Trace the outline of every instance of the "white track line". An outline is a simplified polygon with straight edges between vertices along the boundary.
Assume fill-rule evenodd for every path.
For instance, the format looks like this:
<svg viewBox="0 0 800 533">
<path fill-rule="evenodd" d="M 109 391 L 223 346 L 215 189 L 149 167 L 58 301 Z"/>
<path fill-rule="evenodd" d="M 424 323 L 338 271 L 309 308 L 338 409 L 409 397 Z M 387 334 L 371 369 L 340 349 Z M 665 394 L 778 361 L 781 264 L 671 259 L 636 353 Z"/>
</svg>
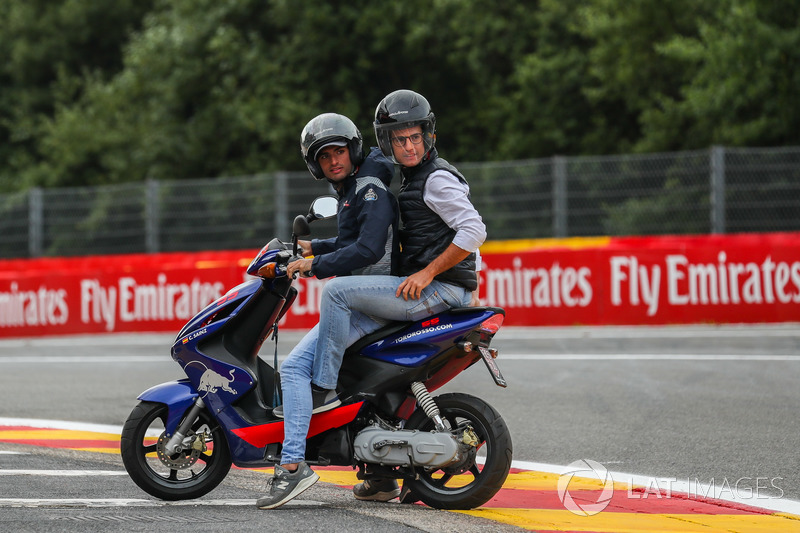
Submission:
<svg viewBox="0 0 800 533">
<path fill-rule="evenodd" d="M 791 337 L 800 337 L 800 323 L 781 323 L 729 324 L 705 325 L 677 325 L 643 326 L 639 325 L 625 326 L 567 326 L 561 327 L 539 326 L 505 326 L 497 333 L 497 339 L 568 339 L 583 338 L 587 339 L 618 338 L 629 339 L 633 338 L 666 339 L 672 338 Z M 129 345 L 162 347 L 166 354 L 175 339 L 175 333 L 163 332 L 144 332 L 140 333 L 118 333 L 56 336 L 0 339 L 0 348 L 23 348 L 33 346 L 53 347 L 66 346 L 112 346 Z M 290 336 L 302 337 L 306 330 L 284 329 L 283 333 Z"/>
<path fill-rule="evenodd" d="M 497 333 L 496 340 L 505 339 L 532 339 L 541 340 L 564 339 L 644 339 L 727 338 L 800 337 L 800 323 L 780 323 L 778 324 L 752 324 L 704 326 L 700 325 L 660 326 L 601 326 L 549 327 L 504 327 Z"/>
<path fill-rule="evenodd" d="M 89 363 L 93 364 L 104 363 L 153 363 L 170 362 L 169 356 L 115 356 L 111 355 L 105 356 L 66 356 L 52 355 L 50 356 L 0 356 L 0 364 L 7 363 L 38 364 L 71 363 Z"/>
<path fill-rule="evenodd" d="M 800 361 L 800 355 L 778 354 L 767 354 L 763 355 L 749 354 L 691 354 L 669 353 L 622 353 L 618 354 L 592 353 L 531 353 L 527 354 L 517 353 L 506 353 L 499 351 L 498 361 L 509 360 L 534 361 L 541 360 L 593 360 L 600 361 L 623 360 L 682 361 Z"/>
<path fill-rule="evenodd" d="M 118 476 L 126 476 L 128 472 L 122 471 L 88 470 L 8 470 L 0 469 L 0 476 L 32 476 L 55 477 L 81 477 L 90 476 L 95 477 Z"/>
<path fill-rule="evenodd" d="M 784 354 L 691 354 L 669 353 L 508 353 L 500 351 L 498 356 L 499 360 L 520 361 L 550 361 L 591 360 L 600 361 L 623 360 L 684 361 L 800 361 L 800 355 Z M 19 356 L 0 356 L 0 364 L 34 364 L 83 363 L 95 364 L 102 363 L 118 364 L 123 363 L 169 363 L 169 358 L 162 356 L 49 356 L 41 357 Z M 279 356 L 280 361 L 286 360 L 286 356 Z"/>
<path fill-rule="evenodd" d="M 51 499 L 19 498 L 0 498 L 0 508 L 7 508 L 20 507 L 29 508 L 56 507 L 60 508 L 69 507 L 92 508 L 125 507 L 166 507 L 189 506 L 255 506 L 255 499 L 220 499 L 204 500 L 200 499 L 181 501 L 169 501 L 138 499 L 112 498 L 106 499 Z M 323 502 L 307 500 L 297 500 L 287 503 L 284 507 L 314 506 L 319 507 L 329 505 Z"/>
</svg>

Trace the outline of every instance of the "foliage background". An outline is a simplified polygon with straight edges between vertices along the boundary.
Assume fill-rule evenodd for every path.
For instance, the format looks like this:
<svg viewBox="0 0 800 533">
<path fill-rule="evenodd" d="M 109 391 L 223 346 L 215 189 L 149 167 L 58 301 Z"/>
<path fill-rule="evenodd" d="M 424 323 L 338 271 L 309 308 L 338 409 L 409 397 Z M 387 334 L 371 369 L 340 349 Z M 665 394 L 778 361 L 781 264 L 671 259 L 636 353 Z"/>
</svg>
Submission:
<svg viewBox="0 0 800 533">
<path fill-rule="evenodd" d="M 392 89 L 411 88 L 427 96 L 438 118 L 438 147 L 453 162 L 529 159 L 556 155 L 593 155 L 693 150 L 717 144 L 729 146 L 787 146 L 800 144 L 800 2 L 787 0 L 537 0 L 408 0 L 403 2 L 319 0 L 119 0 L 98 3 L 79 0 L 3 0 L 0 9 L 0 192 L 24 191 L 32 187 L 56 187 L 243 175 L 280 170 L 303 170 L 297 142 L 302 125 L 321 112 L 334 111 L 350 116 L 372 143 L 371 119 L 377 102 Z"/>
</svg>

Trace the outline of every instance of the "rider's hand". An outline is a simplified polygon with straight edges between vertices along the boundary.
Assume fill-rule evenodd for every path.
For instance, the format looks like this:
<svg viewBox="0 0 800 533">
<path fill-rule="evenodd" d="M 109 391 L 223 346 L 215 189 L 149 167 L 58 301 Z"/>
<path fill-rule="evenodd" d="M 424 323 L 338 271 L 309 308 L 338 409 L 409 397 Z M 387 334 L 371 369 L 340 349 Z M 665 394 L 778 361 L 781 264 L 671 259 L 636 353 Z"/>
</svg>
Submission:
<svg viewBox="0 0 800 533">
<path fill-rule="evenodd" d="M 307 257 L 312 255 L 311 241 L 298 240 L 298 247 L 300 248 L 302 257 Z"/>
<path fill-rule="evenodd" d="M 311 277 L 312 263 L 313 259 L 299 259 L 288 264 L 287 269 L 287 276 L 294 278 L 295 273 L 299 273 L 301 277 Z"/>
<path fill-rule="evenodd" d="M 433 278 L 425 269 L 407 277 L 399 286 L 396 292 L 396 297 L 402 296 L 406 301 L 410 298 L 416 300 L 421 296 L 422 290 L 432 282 Z"/>
<path fill-rule="evenodd" d="M 478 291 L 476 290 L 471 292 L 471 300 L 469 306 L 472 307 L 478 307 L 482 306 L 482 303 L 478 295 Z"/>
</svg>

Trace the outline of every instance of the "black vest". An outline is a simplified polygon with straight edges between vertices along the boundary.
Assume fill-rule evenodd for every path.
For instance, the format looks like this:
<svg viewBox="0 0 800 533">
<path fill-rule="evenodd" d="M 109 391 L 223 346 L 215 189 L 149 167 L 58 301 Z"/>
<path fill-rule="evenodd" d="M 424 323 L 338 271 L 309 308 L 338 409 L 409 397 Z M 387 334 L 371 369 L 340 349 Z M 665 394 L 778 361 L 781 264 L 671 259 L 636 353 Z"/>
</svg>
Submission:
<svg viewBox="0 0 800 533">
<path fill-rule="evenodd" d="M 425 203 L 423 199 L 424 188 L 429 177 L 435 170 L 445 170 L 453 174 L 466 185 L 466 179 L 456 168 L 443 159 L 433 149 L 428 160 L 415 167 L 401 169 L 403 180 L 398 198 L 403 226 L 400 235 L 401 247 L 401 275 L 407 276 L 424 269 L 451 244 L 456 232 L 451 228 L 433 211 Z M 461 286 L 469 290 L 477 289 L 476 256 L 474 252 L 450 269 L 435 276 L 436 280 Z"/>
</svg>

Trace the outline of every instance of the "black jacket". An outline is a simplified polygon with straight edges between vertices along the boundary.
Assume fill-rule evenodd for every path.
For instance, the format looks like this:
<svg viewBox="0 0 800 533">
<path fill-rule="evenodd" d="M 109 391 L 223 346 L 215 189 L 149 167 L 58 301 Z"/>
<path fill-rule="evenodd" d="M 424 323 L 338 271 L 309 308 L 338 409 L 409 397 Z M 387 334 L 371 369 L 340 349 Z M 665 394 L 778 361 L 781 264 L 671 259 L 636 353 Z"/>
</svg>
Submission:
<svg viewBox="0 0 800 533">
<path fill-rule="evenodd" d="M 376 148 L 372 148 L 369 154 L 354 174 L 345 179 L 343 186 L 339 192 L 338 237 L 327 239 L 315 239 L 311 241 L 313 257 L 312 272 L 318 278 L 356 274 L 396 274 L 399 257 L 399 241 L 398 237 L 399 211 L 397 201 L 389 189 L 394 170 L 393 164 Z"/>
<path fill-rule="evenodd" d="M 400 274 L 408 276 L 422 270 L 441 254 L 452 242 L 456 232 L 443 221 L 440 216 L 430 209 L 424 202 L 424 191 L 428 179 L 435 170 L 446 170 L 464 183 L 467 183 L 463 175 L 453 166 L 438 156 L 436 150 L 432 150 L 430 158 L 416 167 L 402 169 L 402 182 L 399 196 L 403 225 L 403 229 L 401 233 L 402 249 Z M 434 277 L 440 281 L 459 285 L 471 291 L 477 289 L 476 254 L 473 252 L 456 265 Z"/>
</svg>

